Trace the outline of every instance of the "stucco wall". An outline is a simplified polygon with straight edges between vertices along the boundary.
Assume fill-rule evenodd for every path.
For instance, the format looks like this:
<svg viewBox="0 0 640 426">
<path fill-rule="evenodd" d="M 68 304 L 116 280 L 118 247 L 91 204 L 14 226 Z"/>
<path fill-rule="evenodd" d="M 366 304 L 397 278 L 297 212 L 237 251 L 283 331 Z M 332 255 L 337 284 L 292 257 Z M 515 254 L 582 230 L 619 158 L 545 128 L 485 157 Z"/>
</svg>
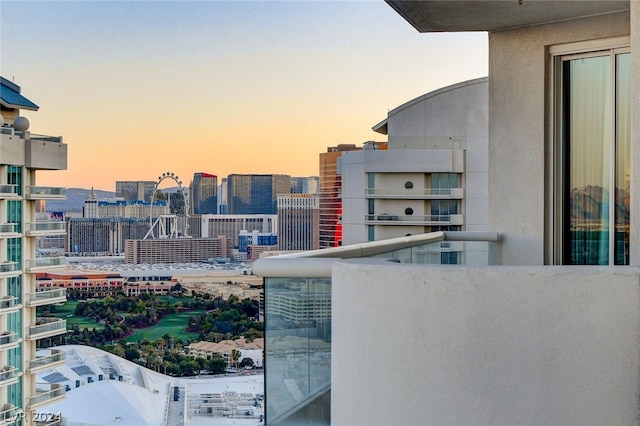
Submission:
<svg viewBox="0 0 640 426">
<path fill-rule="evenodd" d="M 621 13 L 493 33 L 489 36 L 489 207 L 490 229 L 500 232 L 502 241 L 497 254 L 497 262 L 504 264 L 541 264 L 550 262 L 549 247 L 545 247 L 545 235 L 549 237 L 550 221 L 549 217 L 550 183 L 548 166 L 550 129 L 551 125 L 548 114 L 548 97 L 549 71 L 547 47 L 551 45 L 625 35 L 629 35 L 629 13 Z M 637 4 L 633 4 L 634 12 L 637 20 Z M 633 56 L 637 68 L 638 54 Z"/>
<path fill-rule="evenodd" d="M 640 387 L 640 293 L 639 268 L 551 267 L 424 267 L 370 261 L 364 266 L 359 261 L 341 261 L 334 264 L 332 283 L 332 425 L 356 426 L 361 425 L 627 425 L 636 424 L 640 415 L 637 392 Z"/>
</svg>

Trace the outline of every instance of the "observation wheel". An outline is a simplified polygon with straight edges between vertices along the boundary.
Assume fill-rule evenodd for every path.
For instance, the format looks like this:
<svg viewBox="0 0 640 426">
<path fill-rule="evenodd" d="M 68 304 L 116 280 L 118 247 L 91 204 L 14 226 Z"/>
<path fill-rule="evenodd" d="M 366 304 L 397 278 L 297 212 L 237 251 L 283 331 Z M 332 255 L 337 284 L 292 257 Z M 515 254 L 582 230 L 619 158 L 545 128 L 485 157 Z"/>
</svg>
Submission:
<svg viewBox="0 0 640 426">
<path fill-rule="evenodd" d="M 168 238 L 188 238 L 189 234 L 188 230 L 189 226 L 189 189 L 183 187 L 179 177 L 172 172 L 166 172 L 159 176 L 157 181 L 154 186 L 150 201 L 149 212 L 149 230 L 143 239 Z M 155 203 L 159 190 L 159 186 L 166 180 L 172 180 L 178 187 L 178 191 L 182 196 L 184 200 L 184 210 L 183 214 L 178 214 L 174 213 L 168 214 L 154 214 Z M 169 197 L 167 201 L 170 208 L 170 198 L 171 194 L 168 194 Z"/>
</svg>

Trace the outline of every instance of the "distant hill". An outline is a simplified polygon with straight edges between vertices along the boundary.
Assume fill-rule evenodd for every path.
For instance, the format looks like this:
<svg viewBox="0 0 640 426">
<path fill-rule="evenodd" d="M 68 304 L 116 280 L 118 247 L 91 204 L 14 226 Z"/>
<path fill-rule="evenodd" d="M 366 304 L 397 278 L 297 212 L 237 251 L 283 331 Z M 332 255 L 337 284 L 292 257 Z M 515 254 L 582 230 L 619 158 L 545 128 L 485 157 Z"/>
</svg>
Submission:
<svg viewBox="0 0 640 426">
<path fill-rule="evenodd" d="M 47 200 L 46 205 L 46 209 L 51 212 L 55 211 L 56 212 L 60 211 L 65 212 L 81 211 L 85 200 L 89 197 L 90 189 L 76 188 L 67 188 L 66 193 L 67 200 Z M 98 199 L 106 199 L 115 197 L 115 192 L 99 190 L 95 190 Z"/>
</svg>

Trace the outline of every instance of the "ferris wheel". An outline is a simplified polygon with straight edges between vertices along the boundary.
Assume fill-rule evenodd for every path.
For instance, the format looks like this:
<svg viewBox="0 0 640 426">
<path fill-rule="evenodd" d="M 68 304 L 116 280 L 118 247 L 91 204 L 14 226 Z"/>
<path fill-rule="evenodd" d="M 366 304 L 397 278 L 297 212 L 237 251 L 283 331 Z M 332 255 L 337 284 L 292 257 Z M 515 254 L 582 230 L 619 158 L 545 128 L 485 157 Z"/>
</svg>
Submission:
<svg viewBox="0 0 640 426">
<path fill-rule="evenodd" d="M 189 189 L 183 187 L 179 177 L 172 172 L 166 172 L 159 176 L 157 181 L 154 186 L 150 201 L 149 212 L 149 230 L 143 239 L 168 238 L 188 238 L 189 234 L 188 230 L 189 226 Z M 184 202 L 184 211 L 181 215 L 178 212 L 170 214 L 154 214 L 155 203 L 161 183 L 167 179 L 173 181 L 178 187 L 178 192 L 183 196 Z M 170 207 L 170 193 L 167 201 Z"/>
</svg>

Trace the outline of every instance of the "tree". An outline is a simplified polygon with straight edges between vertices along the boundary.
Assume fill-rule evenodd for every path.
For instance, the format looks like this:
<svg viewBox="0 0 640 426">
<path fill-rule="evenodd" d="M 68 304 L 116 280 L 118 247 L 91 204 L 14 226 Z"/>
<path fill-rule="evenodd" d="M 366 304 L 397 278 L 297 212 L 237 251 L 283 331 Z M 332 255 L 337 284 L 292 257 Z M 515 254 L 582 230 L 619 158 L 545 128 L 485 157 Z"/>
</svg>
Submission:
<svg viewBox="0 0 640 426">
<path fill-rule="evenodd" d="M 248 367 L 252 367 L 254 366 L 254 362 L 252 358 L 248 357 L 244 357 L 246 358 L 243 358 L 239 365 L 241 368 Z"/>
<path fill-rule="evenodd" d="M 233 362 L 233 364 L 237 369 L 238 365 L 238 360 L 240 359 L 241 353 L 239 350 L 235 349 L 233 349 L 231 353 L 231 358 Z"/>
</svg>

